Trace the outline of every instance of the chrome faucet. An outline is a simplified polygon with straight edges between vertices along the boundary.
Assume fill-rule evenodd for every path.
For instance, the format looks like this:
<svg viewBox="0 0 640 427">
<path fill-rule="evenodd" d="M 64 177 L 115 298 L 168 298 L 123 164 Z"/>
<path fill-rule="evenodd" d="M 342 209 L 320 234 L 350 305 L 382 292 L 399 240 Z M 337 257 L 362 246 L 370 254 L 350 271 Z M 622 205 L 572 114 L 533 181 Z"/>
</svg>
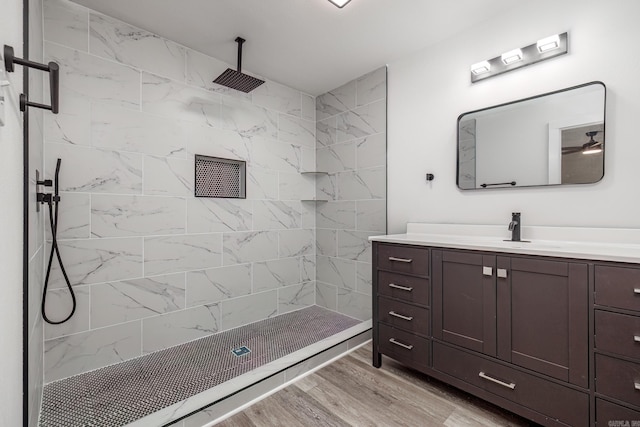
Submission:
<svg viewBox="0 0 640 427">
<path fill-rule="evenodd" d="M 508 230 L 512 232 L 511 241 L 521 241 L 521 212 L 512 212 L 512 219 L 508 226 Z"/>
</svg>

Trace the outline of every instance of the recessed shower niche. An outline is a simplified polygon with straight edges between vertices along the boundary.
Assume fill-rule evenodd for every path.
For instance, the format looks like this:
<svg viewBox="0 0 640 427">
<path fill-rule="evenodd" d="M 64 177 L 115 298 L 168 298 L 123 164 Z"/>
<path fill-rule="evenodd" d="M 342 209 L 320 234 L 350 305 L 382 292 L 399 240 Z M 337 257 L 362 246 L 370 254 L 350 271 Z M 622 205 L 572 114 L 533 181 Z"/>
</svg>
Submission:
<svg viewBox="0 0 640 427">
<path fill-rule="evenodd" d="M 246 198 L 246 162 L 239 160 L 226 159 L 201 155 L 195 155 L 195 197 L 232 198 Z"/>
</svg>

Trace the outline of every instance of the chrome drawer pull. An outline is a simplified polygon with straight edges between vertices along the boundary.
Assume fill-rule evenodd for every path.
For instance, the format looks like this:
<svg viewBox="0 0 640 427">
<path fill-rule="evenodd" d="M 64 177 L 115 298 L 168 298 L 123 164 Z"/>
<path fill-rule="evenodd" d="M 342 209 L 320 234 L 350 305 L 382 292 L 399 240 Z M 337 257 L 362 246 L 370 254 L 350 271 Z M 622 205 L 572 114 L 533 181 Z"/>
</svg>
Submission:
<svg viewBox="0 0 640 427">
<path fill-rule="evenodd" d="M 412 261 L 412 259 L 398 258 L 389 256 L 388 259 L 390 261 L 400 262 L 407 263 L 411 263 Z"/>
<path fill-rule="evenodd" d="M 640 342 L 640 336 L 636 335 L 634 335 L 634 342 Z"/>
<path fill-rule="evenodd" d="M 412 321 L 414 317 L 410 316 L 405 316 L 397 313 L 393 311 L 390 311 L 388 314 L 394 317 L 395 317 L 408 321 Z"/>
<path fill-rule="evenodd" d="M 480 377 L 487 380 L 502 386 L 510 389 L 513 390 L 515 389 L 516 385 L 515 383 L 506 383 L 497 379 L 491 377 L 482 372 L 483 371 L 479 372 L 479 377 Z M 640 386 L 640 383 L 636 385 Z"/>
<path fill-rule="evenodd" d="M 505 269 L 498 268 L 497 271 L 497 277 L 500 278 L 507 278 L 507 270 Z"/>
<path fill-rule="evenodd" d="M 640 294 L 640 288 L 634 288 L 634 291 L 633 289 L 634 294 Z"/>
<path fill-rule="evenodd" d="M 389 283 L 388 286 L 392 288 L 397 289 L 404 291 L 411 292 L 413 289 L 413 287 L 406 287 L 398 285 L 391 283 Z"/>
<path fill-rule="evenodd" d="M 390 338 L 389 341 L 390 342 L 396 345 L 404 348 L 412 351 L 413 345 L 408 345 L 397 341 L 393 338 Z"/>
<path fill-rule="evenodd" d="M 635 381 L 634 386 L 635 390 L 640 390 L 640 383 L 636 382 Z"/>
<path fill-rule="evenodd" d="M 493 267 L 483 266 L 483 270 L 482 272 L 484 276 L 492 276 L 493 272 Z"/>
</svg>

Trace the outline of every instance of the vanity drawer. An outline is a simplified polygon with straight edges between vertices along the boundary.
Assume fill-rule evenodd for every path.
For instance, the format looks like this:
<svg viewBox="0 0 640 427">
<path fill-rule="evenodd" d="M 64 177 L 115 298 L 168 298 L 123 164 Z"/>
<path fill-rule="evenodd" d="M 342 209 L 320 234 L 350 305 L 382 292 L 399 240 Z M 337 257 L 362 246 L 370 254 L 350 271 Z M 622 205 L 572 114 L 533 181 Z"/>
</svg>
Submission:
<svg viewBox="0 0 640 427">
<path fill-rule="evenodd" d="M 595 303 L 600 305 L 640 311 L 640 269 L 609 266 L 595 265 Z"/>
<path fill-rule="evenodd" d="M 595 366 L 596 370 L 596 392 L 610 397 L 615 398 L 636 406 L 640 407 L 640 364 L 634 363 L 614 358 L 600 354 L 596 354 Z"/>
<path fill-rule="evenodd" d="M 422 305 L 429 306 L 429 280 L 425 278 L 421 278 L 382 271 L 378 271 L 377 276 L 377 294 L 402 300 L 408 302 Z"/>
<path fill-rule="evenodd" d="M 378 319 L 387 324 L 407 331 L 413 333 L 425 336 L 429 336 L 429 310 L 427 309 L 382 297 L 378 297 Z"/>
<path fill-rule="evenodd" d="M 379 323 L 379 351 L 384 354 L 393 358 L 408 366 L 419 370 L 423 370 L 427 368 L 429 364 L 430 346 L 430 341 L 407 332 Z"/>
<path fill-rule="evenodd" d="M 613 313 L 600 310 L 595 310 L 595 345 L 597 349 L 629 357 L 640 359 L 640 317 L 623 314 Z"/>
<path fill-rule="evenodd" d="M 381 269 L 410 274 L 425 276 L 429 274 L 429 255 L 428 248 L 393 245 L 389 244 L 379 244 L 377 254 L 377 267 Z"/>
<path fill-rule="evenodd" d="M 640 412 L 600 399 L 596 399 L 596 427 L 608 427 L 612 425 L 617 425 L 613 422 L 620 421 L 624 423 L 619 425 L 629 425 L 627 426 L 639 425 L 632 422 L 635 421 L 640 424 Z"/>
<path fill-rule="evenodd" d="M 577 391 L 538 377 L 457 349 L 438 343 L 433 343 L 433 368 L 463 381 L 474 386 L 522 405 L 550 417 L 572 426 L 589 426 L 589 398 L 587 394 Z"/>
</svg>

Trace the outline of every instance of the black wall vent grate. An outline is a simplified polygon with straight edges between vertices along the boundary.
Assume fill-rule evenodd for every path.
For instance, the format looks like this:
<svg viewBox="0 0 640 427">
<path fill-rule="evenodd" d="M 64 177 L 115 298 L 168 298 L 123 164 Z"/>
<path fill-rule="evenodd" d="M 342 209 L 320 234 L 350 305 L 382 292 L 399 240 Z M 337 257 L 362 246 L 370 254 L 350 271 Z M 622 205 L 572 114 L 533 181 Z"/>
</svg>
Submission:
<svg viewBox="0 0 640 427">
<path fill-rule="evenodd" d="M 195 155 L 195 197 L 232 198 L 246 198 L 246 162 L 244 161 L 220 158 L 201 155 Z"/>
</svg>

